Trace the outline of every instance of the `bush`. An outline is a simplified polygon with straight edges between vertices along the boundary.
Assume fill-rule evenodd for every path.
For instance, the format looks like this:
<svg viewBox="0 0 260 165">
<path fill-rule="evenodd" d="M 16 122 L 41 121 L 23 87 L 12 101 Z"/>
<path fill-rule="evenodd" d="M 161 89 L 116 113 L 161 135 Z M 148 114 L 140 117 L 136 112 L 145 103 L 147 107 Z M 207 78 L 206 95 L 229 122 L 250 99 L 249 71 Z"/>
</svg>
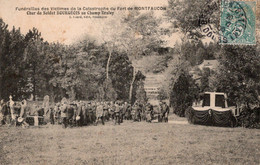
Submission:
<svg viewBox="0 0 260 165">
<path fill-rule="evenodd" d="M 191 76 L 186 73 L 182 73 L 178 78 L 176 82 L 173 85 L 172 90 L 170 96 L 170 101 L 174 111 L 173 112 L 177 115 L 181 117 L 183 117 L 185 116 L 185 112 L 188 108 L 188 107 L 192 106 L 192 103 L 195 97 L 195 93 L 199 92 L 196 89 L 194 81 Z"/>
<path fill-rule="evenodd" d="M 239 117 L 238 118 L 238 125 L 246 128 L 255 128 L 260 129 L 260 107 L 252 109 L 248 108 L 244 108 Z"/>
</svg>

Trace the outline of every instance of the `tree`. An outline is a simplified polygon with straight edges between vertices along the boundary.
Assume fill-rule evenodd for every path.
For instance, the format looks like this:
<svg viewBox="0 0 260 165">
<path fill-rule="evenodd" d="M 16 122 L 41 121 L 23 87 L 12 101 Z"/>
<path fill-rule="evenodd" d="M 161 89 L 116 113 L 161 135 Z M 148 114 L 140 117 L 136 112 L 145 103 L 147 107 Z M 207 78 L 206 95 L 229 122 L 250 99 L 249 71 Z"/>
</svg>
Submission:
<svg viewBox="0 0 260 165">
<path fill-rule="evenodd" d="M 126 39 L 128 39 L 123 42 L 124 44 L 122 45 L 126 48 L 125 50 L 127 53 L 131 61 L 132 61 L 139 58 L 143 56 L 148 56 L 152 54 L 157 49 L 161 46 L 163 42 L 160 38 L 160 30 L 159 25 L 161 21 L 160 19 L 155 18 L 153 12 L 144 13 L 142 14 L 138 12 L 134 11 L 132 12 L 131 12 L 123 19 L 123 23 L 126 25 L 126 29 L 122 35 L 122 38 Z M 136 74 L 137 72 L 135 66 L 134 67 L 133 74 L 131 83 L 130 87 L 129 98 L 130 102 L 132 102 L 133 90 L 133 85 L 136 79 Z"/>
<path fill-rule="evenodd" d="M 26 93 L 26 97 L 29 97 L 31 93 L 32 94 L 34 95 L 34 100 L 38 97 L 43 97 L 43 91 L 42 87 L 46 85 L 46 81 L 44 77 L 45 70 L 49 68 L 48 63 L 46 63 L 47 58 L 45 53 L 48 48 L 48 44 L 43 42 L 43 40 L 41 37 L 41 33 L 35 28 L 34 28 L 28 32 L 25 37 L 25 41 L 27 46 L 25 47 L 24 52 L 25 71 L 24 73 L 26 85 L 24 93 Z"/>
<path fill-rule="evenodd" d="M 159 48 L 163 41 L 160 38 L 160 30 L 159 26 L 160 24 L 160 20 L 156 18 L 152 12 L 146 13 L 141 13 L 137 11 L 131 11 L 125 16 L 121 16 L 125 14 L 119 15 L 111 20 L 107 22 L 103 29 L 103 43 L 107 46 L 108 52 L 108 58 L 106 68 L 106 77 L 108 78 L 111 73 L 110 71 L 112 65 L 110 65 L 111 61 L 113 57 L 113 52 L 119 52 L 125 54 L 129 59 L 132 63 L 133 68 L 131 73 L 131 82 L 129 88 L 129 101 L 132 102 L 133 94 L 133 86 L 136 79 L 136 74 L 138 71 L 135 67 L 135 60 L 143 56 L 148 56 L 158 48 Z M 117 29 L 116 31 L 113 29 Z"/>
<path fill-rule="evenodd" d="M 2 19 L 0 19 L 1 28 L 0 41 L 1 39 L 0 52 L 0 81 L 1 85 L 0 89 L 1 97 L 2 98 L 7 100 L 9 95 L 13 95 L 13 98 L 16 99 L 20 98 L 22 91 L 19 89 L 25 84 L 22 82 L 23 76 L 23 57 L 24 45 L 25 45 L 24 41 L 24 37 L 25 36 L 21 35 L 20 29 L 15 29 L 15 27 L 14 26 L 10 32 L 7 29 L 8 26 L 4 23 Z"/>
<path fill-rule="evenodd" d="M 185 116 L 185 112 L 189 106 L 191 106 L 194 99 L 197 91 L 195 86 L 195 82 L 194 81 L 188 73 L 182 72 L 176 81 L 172 86 L 172 88 L 170 98 L 171 105 L 173 106 L 174 112 L 176 114 L 179 116 L 183 117 Z"/>
<path fill-rule="evenodd" d="M 4 75 L 5 70 L 5 66 L 4 59 L 7 57 L 5 57 L 8 51 L 7 47 L 7 43 L 6 43 L 8 40 L 10 36 L 9 35 L 8 26 L 0 17 L 0 44 L 1 42 L 0 47 L 0 99 L 2 99 L 6 97 L 4 93 L 6 93 L 2 90 L 6 89 L 4 87 L 3 79 L 4 79 L 3 73 Z"/>
<path fill-rule="evenodd" d="M 219 69 L 215 75 L 214 73 L 214 78 L 211 78 L 211 87 L 218 91 L 227 93 L 229 97 L 232 102 L 246 105 L 246 106 L 259 104 L 260 100 L 259 101 L 260 85 L 260 57 L 256 50 L 256 46 L 226 46 L 222 47 L 221 51 L 218 56 L 220 63 Z"/>
<path fill-rule="evenodd" d="M 137 100 L 137 102 L 145 104 L 146 103 L 148 99 L 147 98 L 146 93 L 144 89 L 144 82 L 143 82 L 145 78 L 145 77 L 139 70 L 136 74 L 135 83 L 134 81 L 133 88 L 133 98 L 130 103 L 132 104 L 136 102 Z"/>
<path fill-rule="evenodd" d="M 172 28 L 173 28 L 175 33 L 177 31 L 181 32 L 190 39 L 197 41 L 198 41 L 204 37 L 201 32 L 200 29 L 202 21 L 203 21 L 207 20 L 208 22 L 207 23 L 211 25 L 215 31 L 219 31 L 217 29 L 219 22 L 219 12 L 220 4 L 218 0 L 208 1 L 210 0 L 198 0 L 194 1 L 190 0 L 169 0 L 168 3 L 168 9 L 166 13 L 169 19 L 172 24 Z"/>
<path fill-rule="evenodd" d="M 110 71 L 109 73 L 112 81 L 112 85 L 117 94 L 117 99 L 126 101 L 128 100 L 129 92 L 130 85 L 133 68 L 132 64 L 128 57 L 125 53 L 118 52 L 114 52 L 111 61 Z"/>
</svg>

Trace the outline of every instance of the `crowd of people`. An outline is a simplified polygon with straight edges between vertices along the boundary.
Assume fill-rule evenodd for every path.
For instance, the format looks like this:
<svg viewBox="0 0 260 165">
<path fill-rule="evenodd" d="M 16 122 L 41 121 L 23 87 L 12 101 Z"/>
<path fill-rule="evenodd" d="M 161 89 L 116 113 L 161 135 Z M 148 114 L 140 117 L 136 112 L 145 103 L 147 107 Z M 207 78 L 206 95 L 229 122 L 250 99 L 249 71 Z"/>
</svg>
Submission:
<svg viewBox="0 0 260 165">
<path fill-rule="evenodd" d="M 1 99 L 0 106 L 0 115 L 1 125 L 20 126 L 25 127 L 31 125 L 57 124 L 61 124 L 64 128 L 71 127 L 77 127 L 82 126 L 104 124 L 109 121 L 113 121 L 116 126 L 116 124 L 120 125 L 125 120 L 131 120 L 139 122 L 142 121 L 150 122 L 155 119 L 159 122 L 163 121 L 168 122 L 169 106 L 164 102 L 162 102 L 158 105 L 153 105 L 149 103 L 143 104 L 136 102 L 132 105 L 126 102 L 120 101 L 112 101 L 108 102 L 104 101 L 70 101 L 65 98 L 63 98 L 60 102 L 50 105 L 48 96 L 45 97 L 42 103 L 33 101 L 23 100 L 18 102 L 13 101 L 10 95 L 9 101 L 5 102 Z"/>
</svg>

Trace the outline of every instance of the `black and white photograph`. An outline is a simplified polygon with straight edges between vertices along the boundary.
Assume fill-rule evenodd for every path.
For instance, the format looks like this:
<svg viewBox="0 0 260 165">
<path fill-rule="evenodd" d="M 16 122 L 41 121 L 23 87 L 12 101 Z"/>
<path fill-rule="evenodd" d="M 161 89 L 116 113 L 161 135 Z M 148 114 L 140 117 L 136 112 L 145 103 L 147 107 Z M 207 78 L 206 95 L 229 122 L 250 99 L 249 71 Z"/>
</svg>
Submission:
<svg viewBox="0 0 260 165">
<path fill-rule="evenodd" d="M 154 165 L 246 165 L 260 165 L 260 0 L 255 0 L 0 0 L 0 165 Z"/>
</svg>

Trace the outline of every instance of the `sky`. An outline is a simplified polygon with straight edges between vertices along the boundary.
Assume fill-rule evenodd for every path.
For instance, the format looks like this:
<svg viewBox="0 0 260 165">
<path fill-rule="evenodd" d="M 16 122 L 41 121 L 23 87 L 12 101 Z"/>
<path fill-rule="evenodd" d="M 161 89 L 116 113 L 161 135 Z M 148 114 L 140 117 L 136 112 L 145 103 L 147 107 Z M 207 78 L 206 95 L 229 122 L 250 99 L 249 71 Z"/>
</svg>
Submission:
<svg viewBox="0 0 260 165">
<path fill-rule="evenodd" d="M 0 16 L 9 26 L 11 29 L 14 25 L 16 28 L 20 27 L 22 34 L 26 34 L 28 30 L 35 27 L 41 32 L 42 36 L 46 41 L 51 42 L 60 42 L 66 44 L 70 44 L 78 40 L 87 34 L 96 38 L 101 36 L 102 27 L 106 26 L 106 21 L 116 16 L 119 12 L 115 11 L 114 16 L 110 16 L 106 19 L 85 19 L 70 19 L 69 16 L 57 15 L 27 15 L 25 11 L 20 11 L 16 10 L 16 7 L 20 8 L 23 7 L 33 7 L 37 8 L 48 7 L 69 7 L 67 8 L 76 7 L 126 7 L 137 6 L 143 7 L 150 6 L 148 7 L 167 6 L 167 0 L 0 0 Z M 155 15 L 160 15 L 163 13 L 159 11 L 155 11 Z M 177 37 L 172 37 L 171 42 L 175 42 Z"/>
<path fill-rule="evenodd" d="M 42 36 L 46 41 L 51 42 L 58 42 L 66 44 L 71 44 L 81 39 L 86 35 L 101 41 L 101 38 L 105 36 L 102 32 L 102 29 L 107 26 L 107 22 L 111 19 L 114 19 L 122 14 L 123 11 L 115 11 L 114 16 L 109 16 L 105 19 L 70 19 L 69 16 L 57 15 L 28 15 L 23 11 L 19 11 L 15 8 L 30 7 L 40 8 L 45 7 L 64 7 L 68 8 L 75 7 L 119 7 L 130 7 L 134 6 L 141 7 L 148 7 L 167 6 L 168 0 L 0 0 L 0 17 L 8 24 L 10 29 L 14 26 L 21 29 L 22 34 L 26 34 L 29 30 L 35 27 L 41 32 Z M 181 34 L 176 33 L 169 37 L 164 37 L 168 44 L 166 46 L 173 47 L 176 42 L 181 42 Z M 155 11 L 155 16 L 160 16 L 164 13 L 161 11 Z M 260 6 L 258 2 L 257 9 L 257 16 L 259 20 L 259 16 L 260 12 L 259 8 Z M 206 40 L 203 42 L 211 42 L 211 40 Z M 259 22 L 258 20 L 257 29 L 259 25 L 260 20 Z"/>
</svg>

